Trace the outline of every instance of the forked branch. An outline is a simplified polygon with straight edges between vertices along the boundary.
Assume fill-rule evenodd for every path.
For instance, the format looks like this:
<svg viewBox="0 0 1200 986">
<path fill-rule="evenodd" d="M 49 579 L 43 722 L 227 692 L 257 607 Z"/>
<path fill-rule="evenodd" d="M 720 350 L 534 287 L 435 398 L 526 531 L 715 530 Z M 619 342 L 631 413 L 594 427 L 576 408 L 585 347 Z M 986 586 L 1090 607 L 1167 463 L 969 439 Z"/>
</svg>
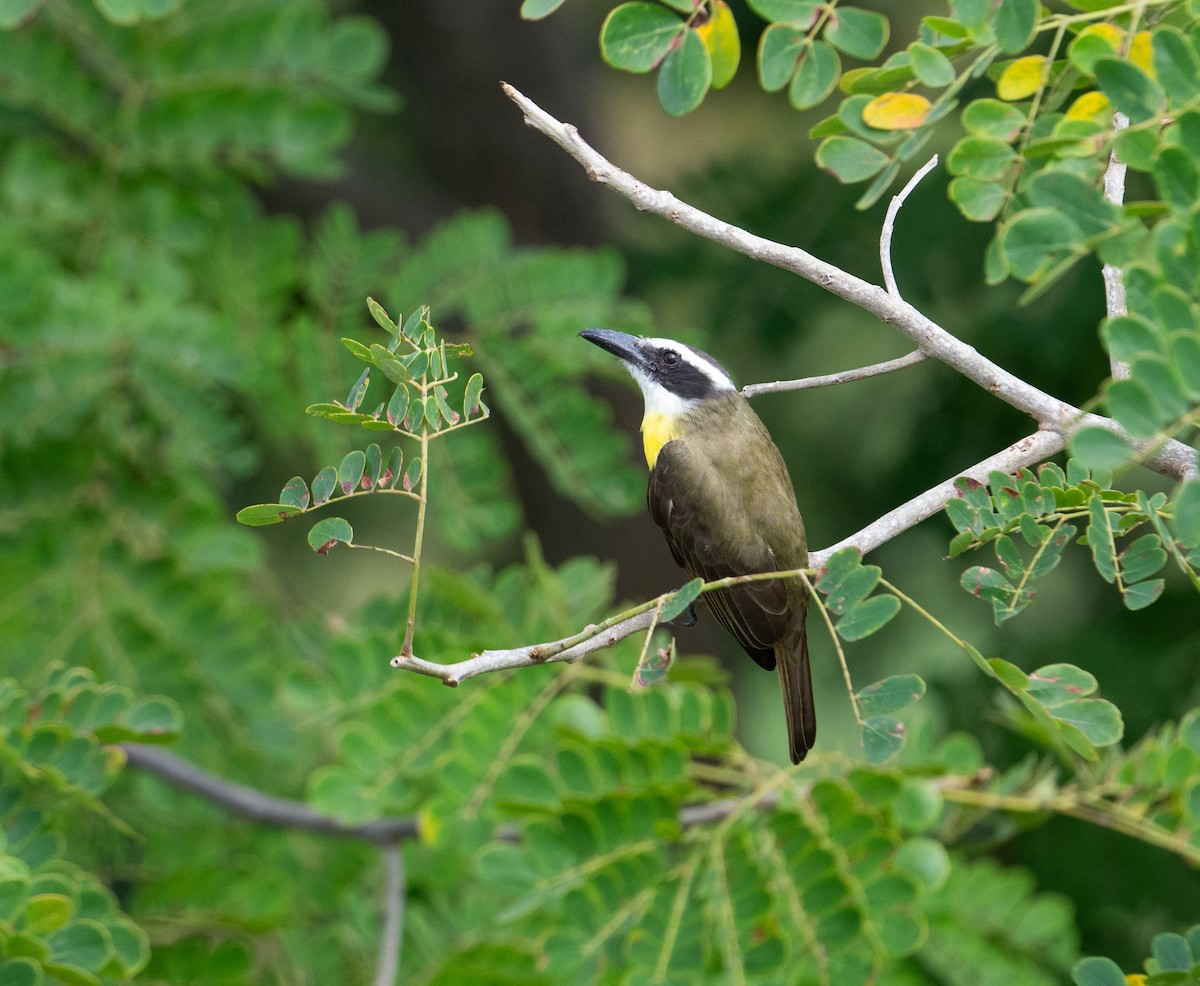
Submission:
<svg viewBox="0 0 1200 986">
<path fill-rule="evenodd" d="M 944 363 L 990 393 L 1033 418 L 1041 429 L 1055 431 L 1066 440 L 1082 426 L 1100 427 L 1123 436 L 1145 459 L 1145 465 L 1175 480 L 1196 475 L 1195 451 L 1179 441 L 1134 441 L 1114 419 L 1084 411 L 1036 387 L 998 365 L 898 297 L 800 249 L 763 238 L 694 208 L 667 191 L 653 189 L 611 163 L 583 140 L 574 126 L 562 123 L 507 83 L 501 86 L 522 111 L 527 124 L 559 145 L 585 168 L 589 177 L 621 194 L 638 209 L 662 216 L 684 229 L 757 260 L 788 270 L 875 315 L 911 341 L 926 356 Z"/>
</svg>

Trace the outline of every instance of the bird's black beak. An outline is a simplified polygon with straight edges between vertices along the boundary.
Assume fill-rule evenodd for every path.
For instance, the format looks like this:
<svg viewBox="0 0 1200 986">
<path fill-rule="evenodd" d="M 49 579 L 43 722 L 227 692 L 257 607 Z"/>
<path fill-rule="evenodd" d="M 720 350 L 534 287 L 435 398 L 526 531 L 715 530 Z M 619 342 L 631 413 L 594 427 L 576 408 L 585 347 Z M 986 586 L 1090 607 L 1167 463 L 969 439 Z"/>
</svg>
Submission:
<svg viewBox="0 0 1200 986">
<path fill-rule="evenodd" d="M 638 366 L 641 362 L 640 344 L 641 340 L 637 337 L 620 331 L 598 328 L 582 330 L 578 335 L 617 357 L 629 365 Z"/>
</svg>

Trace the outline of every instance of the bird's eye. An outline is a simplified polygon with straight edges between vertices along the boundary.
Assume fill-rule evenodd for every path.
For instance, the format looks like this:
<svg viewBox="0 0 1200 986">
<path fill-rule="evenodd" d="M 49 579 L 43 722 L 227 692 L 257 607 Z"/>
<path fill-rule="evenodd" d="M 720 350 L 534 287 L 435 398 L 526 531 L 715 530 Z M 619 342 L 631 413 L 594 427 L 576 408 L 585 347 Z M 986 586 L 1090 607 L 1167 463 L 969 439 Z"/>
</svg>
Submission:
<svg viewBox="0 0 1200 986">
<path fill-rule="evenodd" d="M 669 367 L 674 367 L 679 363 L 681 358 L 678 352 L 671 350 L 665 350 L 661 356 L 661 361 L 664 366 Z"/>
</svg>

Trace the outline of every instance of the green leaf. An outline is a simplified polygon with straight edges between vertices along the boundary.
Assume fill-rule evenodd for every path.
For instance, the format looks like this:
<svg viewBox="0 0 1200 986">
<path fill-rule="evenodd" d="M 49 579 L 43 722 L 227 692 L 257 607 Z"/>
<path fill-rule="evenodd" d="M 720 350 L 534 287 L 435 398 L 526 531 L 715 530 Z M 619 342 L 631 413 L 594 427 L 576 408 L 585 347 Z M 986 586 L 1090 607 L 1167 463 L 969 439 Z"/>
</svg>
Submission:
<svg viewBox="0 0 1200 986">
<path fill-rule="evenodd" d="M 315 524 L 308 534 L 308 543 L 313 550 L 320 554 L 328 554 L 334 545 L 338 543 L 353 544 L 353 531 L 351 525 L 341 517 L 330 517 L 322 520 Z"/>
<path fill-rule="evenodd" d="M 1002 241 L 1005 257 L 1013 275 L 1022 280 L 1033 281 L 1045 274 L 1066 257 L 1083 247 L 1083 235 L 1075 223 L 1058 212 L 1047 208 L 1034 208 L 1021 211 L 1007 223 L 1003 230 Z"/>
<path fill-rule="evenodd" d="M 1074 699 L 1088 696 L 1096 691 L 1097 685 L 1095 677 L 1088 672 L 1074 665 L 1062 663 L 1043 666 L 1028 675 L 1027 691 L 1043 705 L 1052 710 L 1056 707 Z"/>
<path fill-rule="evenodd" d="M 1096 569 L 1104 580 L 1110 584 L 1116 581 L 1117 570 L 1113 523 L 1112 517 L 1105 508 L 1103 499 L 1099 493 L 1094 493 L 1089 499 L 1088 505 L 1090 519 L 1086 533 Z"/>
<path fill-rule="evenodd" d="M 769 22 L 783 22 L 805 30 L 812 26 L 819 14 L 822 4 L 817 0 L 748 0 L 749 6 L 761 17 Z"/>
<path fill-rule="evenodd" d="M 382 454 L 380 448 L 377 444 L 371 443 L 366 450 L 366 469 L 364 474 L 363 489 L 373 490 L 378 483 L 382 469 Z"/>
<path fill-rule="evenodd" d="M 374 320 L 380 327 L 391 335 L 396 335 L 398 331 L 397 325 L 390 317 L 382 306 L 372 298 L 368 296 L 367 301 L 368 310 Z"/>
<path fill-rule="evenodd" d="M 410 461 L 403 478 L 402 483 L 403 489 L 411 491 L 416 489 L 419 484 L 423 466 L 422 460 L 418 457 L 413 457 Z"/>
<path fill-rule="evenodd" d="M 863 141 L 853 137 L 835 136 L 824 139 L 817 149 L 816 160 L 818 165 L 831 173 L 843 183 L 855 183 L 875 175 L 887 165 L 889 158 L 885 154 Z"/>
<path fill-rule="evenodd" d="M 236 519 L 239 523 L 249 526 L 267 526 L 282 522 L 303 512 L 302 508 L 287 504 L 276 503 L 272 504 L 258 504 L 245 507 L 237 512 Z"/>
<path fill-rule="evenodd" d="M 1184 547 L 1188 549 L 1200 546 L 1200 479 L 1191 479 L 1182 486 L 1173 504 L 1174 517 L 1173 528 L 1174 533 Z"/>
<path fill-rule="evenodd" d="M 1200 60 L 1193 45 L 1179 30 L 1167 25 L 1158 25 L 1151 35 L 1152 57 L 1158 83 L 1166 93 L 1172 105 L 1179 105 L 1190 101 L 1200 94 Z"/>
<path fill-rule="evenodd" d="M 1044 170 L 1035 175 L 1029 184 L 1027 192 L 1033 205 L 1059 212 L 1070 221 L 1087 237 L 1104 233 L 1121 221 L 1120 208 L 1105 200 L 1098 187 L 1071 173 L 1053 170 Z"/>
<path fill-rule="evenodd" d="M 357 410 L 361 404 L 369 384 L 370 368 L 363 370 L 355 385 L 351 390 L 345 402 L 345 407 L 352 412 Z"/>
<path fill-rule="evenodd" d="M 650 71 L 666 57 L 676 37 L 685 29 L 678 15 L 657 4 L 641 2 L 622 3 L 609 13 L 602 26 L 600 39 L 602 57 L 615 68 L 638 73 Z"/>
<path fill-rule="evenodd" d="M 1124 59 L 1112 57 L 1102 57 L 1095 60 L 1094 71 L 1099 86 L 1118 110 L 1126 114 L 1133 123 L 1144 122 L 1160 115 L 1165 107 L 1166 97 L 1161 86 L 1135 65 Z"/>
<path fill-rule="evenodd" d="M 1017 154 L 1007 143 L 991 138 L 969 136 L 957 141 L 947 158 L 947 168 L 956 175 L 965 175 L 982 181 L 993 182 L 1003 177 L 1017 159 Z"/>
<path fill-rule="evenodd" d="M 757 63 L 760 83 L 765 92 L 776 92 L 787 86 L 796 70 L 801 58 L 806 56 L 809 49 L 809 43 L 806 33 L 784 24 L 773 23 L 762 33 L 757 53 Z"/>
<path fill-rule="evenodd" d="M 951 180 L 948 191 L 951 199 L 967 219 L 976 222 L 990 222 L 999 214 L 1007 199 L 1008 193 L 1004 185 L 993 181 L 985 181 L 972 177 L 959 176 Z"/>
<path fill-rule="evenodd" d="M 1109 409 L 1114 418 L 1136 438 L 1148 438 L 1154 436 L 1165 421 L 1159 412 L 1152 393 L 1141 381 L 1133 379 L 1111 381 L 1106 390 L 1106 398 Z"/>
<path fill-rule="evenodd" d="M 703 578 L 696 578 L 687 583 L 667 598 L 660 612 L 660 619 L 664 622 L 670 622 L 685 612 L 690 605 L 698 598 L 704 582 Z"/>
<path fill-rule="evenodd" d="M 1015 54 L 1024 50 L 1033 38 L 1040 12 L 1039 0 L 1002 0 L 996 12 L 992 24 L 1000 50 L 1007 54 Z"/>
<path fill-rule="evenodd" d="M 640 688 L 650 688 L 664 680 L 675 660 L 676 654 L 676 640 L 672 637 L 669 644 L 666 648 L 655 648 L 651 646 L 640 661 L 635 669 L 632 681 L 633 686 Z"/>
<path fill-rule="evenodd" d="M 1127 978 L 1119 966 L 1112 960 L 1106 957 L 1089 957 L 1080 960 L 1072 967 L 1071 974 L 1075 986 L 1128 986 Z"/>
<path fill-rule="evenodd" d="M 805 52 L 788 88 L 789 103 L 796 109 L 805 109 L 815 106 L 824 100 L 835 88 L 841 67 L 837 52 L 823 41 L 815 40 Z"/>
<path fill-rule="evenodd" d="M 565 0 L 523 0 L 520 10 L 520 15 L 523 19 L 532 20 L 542 19 L 557 10 Z"/>
<path fill-rule="evenodd" d="M 45 982 L 41 965 L 30 958 L 20 957 L 6 957 L 0 968 L 0 986 L 42 986 Z M 10 27 L 0 16 L 0 27 Z M 0 13 L 4 10 L 4 6 L 0 3 Z"/>
<path fill-rule="evenodd" d="M 1191 972 L 1197 957 L 1194 957 L 1187 941 L 1183 936 L 1171 933 L 1160 933 L 1155 936 L 1151 944 L 1151 954 L 1161 972 Z"/>
<path fill-rule="evenodd" d="M 1146 352 L 1162 352 L 1162 339 L 1156 326 L 1138 315 L 1125 315 L 1107 319 L 1101 326 L 1101 333 L 1110 355 L 1114 359 L 1126 362 Z"/>
<path fill-rule="evenodd" d="M 713 68 L 710 55 L 699 34 L 689 27 L 684 33 L 682 43 L 672 48 L 662 62 L 657 79 L 657 93 L 661 105 L 669 115 L 678 116 L 688 113 L 699 106 L 711 85 Z"/>
<path fill-rule="evenodd" d="M 281 491 L 279 500 L 281 504 L 297 507 L 302 510 L 306 509 L 311 501 L 308 487 L 303 478 L 294 475 Z"/>
<path fill-rule="evenodd" d="M 967 105 L 962 114 L 962 124 L 967 131 L 978 136 L 1011 142 L 1020 134 L 1026 123 L 1026 114 L 1020 108 L 1000 100 L 989 98 L 981 98 L 973 101 Z"/>
<path fill-rule="evenodd" d="M 350 494 L 356 490 L 365 470 L 366 460 L 365 452 L 359 450 L 353 450 L 344 457 L 338 469 L 338 481 L 344 494 Z"/>
<path fill-rule="evenodd" d="M 876 716 L 897 711 L 920 699 L 925 694 L 925 682 L 916 674 L 905 674 L 886 678 L 859 691 L 856 696 L 862 716 Z"/>
<path fill-rule="evenodd" d="M 836 628 L 839 636 L 846 641 L 859 640 L 876 632 L 897 615 L 901 608 L 900 599 L 891 595 L 883 595 L 870 598 L 853 606 L 837 623 Z"/>
<path fill-rule="evenodd" d="M 33 15 L 42 0 L 1 0 L 0 5 L 0 29 L 10 29 L 16 27 Z"/>
<path fill-rule="evenodd" d="M 1146 608 L 1154 603 L 1160 597 L 1165 586 L 1165 579 L 1152 579 L 1124 587 L 1122 598 L 1125 605 L 1129 610 L 1134 611 Z"/>
<path fill-rule="evenodd" d="M 846 573 L 844 577 L 838 579 L 835 584 L 831 578 L 823 578 L 818 584 L 819 590 L 828 594 L 827 606 L 835 615 L 842 615 L 855 606 L 869 595 L 879 583 L 882 572 L 878 566 L 870 565 L 861 565 Z"/>
<path fill-rule="evenodd" d="M 1171 340 L 1170 347 L 1171 358 L 1186 386 L 1188 394 L 1193 401 L 1200 401 L 1200 335 L 1179 333 Z"/>
<path fill-rule="evenodd" d="M 998 658 L 988 659 L 987 664 L 992 674 L 1008 688 L 1015 692 L 1026 692 L 1029 685 L 1029 678 L 1020 668 L 1008 661 Z"/>
<path fill-rule="evenodd" d="M 85 918 L 75 921 L 46 938 L 54 962 L 95 973 L 101 971 L 108 963 L 114 953 L 110 936 L 104 926 L 95 920 Z"/>
<path fill-rule="evenodd" d="M 313 504 L 317 506 L 321 505 L 328 501 L 337 485 L 337 472 L 331 465 L 322 468 L 312 482 L 311 487 Z"/>
<path fill-rule="evenodd" d="M 903 747 L 906 735 L 906 728 L 901 720 L 889 715 L 880 715 L 865 719 L 861 731 L 861 740 L 866 757 L 870 763 L 883 763 Z"/>
<path fill-rule="evenodd" d="M 947 86 L 957 78 L 957 74 L 951 61 L 938 49 L 920 42 L 912 42 L 907 49 L 914 72 L 921 83 L 932 88 L 941 88 Z"/>
<path fill-rule="evenodd" d="M 1100 427 L 1089 426 L 1081 429 L 1072 436 L 1070 444 L 1071 454 L 1093 470 L 1113 469 L 1129 461 L 1134 451 L 1125 439 L 1111 431 Z"/>
<path fill-rule="evenodd" d="M 824 32 L 825 40 L 848 55 L 867 61 L 875 59 L 882 52 L 889 35 L 889 22 L 882 14 L 853 7 L 839 5 L 833 9 Z"/>
<path fill-rule="evenodd" d="M 1200 172 L 1190 151 L 1178 146 L 1165 146 L 1159 152 L 1154 163 L 1154 178 L 1160 197 L 1177 210 L 1186 211 L 1192 207 L 1200 196 Z"/>
<path fill-rule="evenodd" d="M 1093 698 L 1071 699 L 1056 706 L 1050 711 L 1054 718 L 1079 730 L 1096 747 L 1108 746 L 1118 742 L 1123 734 L 1123 724 L 1120 713 L 1116 706 L 1106 700 Z"/>
</svg>

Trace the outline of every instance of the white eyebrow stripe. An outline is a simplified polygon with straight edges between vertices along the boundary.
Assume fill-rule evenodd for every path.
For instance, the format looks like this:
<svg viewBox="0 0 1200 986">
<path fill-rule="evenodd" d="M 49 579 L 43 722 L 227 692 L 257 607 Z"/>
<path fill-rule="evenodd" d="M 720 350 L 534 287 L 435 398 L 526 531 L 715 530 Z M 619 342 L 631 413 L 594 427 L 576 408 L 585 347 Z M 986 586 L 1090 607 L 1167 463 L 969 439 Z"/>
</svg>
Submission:
<svg viewBox="0 0 1200 986">
<path fill-rule="evenodd" d="M 668 338 L 655 337 L 642 340 L 645 344 L 659 348 L 668 348 L 677 351 L 688 364 L 701 371 L 712 383 L 716 390 L 732 390 L 737 389 L 728 373 L 713 359 L 685 344 Z"/>
</svg>

